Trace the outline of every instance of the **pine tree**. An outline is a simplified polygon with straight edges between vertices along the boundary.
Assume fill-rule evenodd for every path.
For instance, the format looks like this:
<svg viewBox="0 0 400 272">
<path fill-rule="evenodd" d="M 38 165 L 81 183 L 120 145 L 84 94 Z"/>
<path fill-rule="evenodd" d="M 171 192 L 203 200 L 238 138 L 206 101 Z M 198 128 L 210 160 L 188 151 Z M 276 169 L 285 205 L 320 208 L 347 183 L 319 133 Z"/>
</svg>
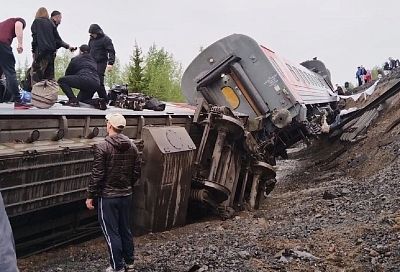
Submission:
<svg viewBox="0 0 400 272">
<path fill-rule="evenodd" d="M 118 58 L 116 58 L 113 66 L 111 70 L 110 71 L 106 71 L 105 78 L 105 86 L 107 86 L 110 88 L 111 88 L 117 84 L 123 84 L 121 67 L 120 62 Z"/>
<path fill-rule="evenodd" d="M 65 72 L 73 56 L 73 52 L 72 54 L 69 50 L 62 49 L 60 53 L 56 56 L 55 63 L 55 79 L 57 80 L 61 77 L 65 75 Z"/>
<path fill-rule="evenodd" d="M 128 83 L 128 88 L 134 92 L 142 92 L 142 90 L 146 88 L 145 84 L 143 81 L 143 62 L 142 51 L 140 47 L 138 45 L 136 41 L 135 40 L 135 44 L 133 54 L 130 59 L 130 63 L 127 69 Z"/>
<path fill-rule="evenodd" d="M 145 61 L 144 76 L 144 81 L 147 87 L 144 92 L 149 95 L 165 101 L 172 101 L 179 102 L 184 100 L 180 87 L 180 82 L 182 74 L 182 69 L 180 64 L 175 61 L 172 55 L 163 48 L 158 49 L 154 43 L 150 48 Z"/>
</svg>

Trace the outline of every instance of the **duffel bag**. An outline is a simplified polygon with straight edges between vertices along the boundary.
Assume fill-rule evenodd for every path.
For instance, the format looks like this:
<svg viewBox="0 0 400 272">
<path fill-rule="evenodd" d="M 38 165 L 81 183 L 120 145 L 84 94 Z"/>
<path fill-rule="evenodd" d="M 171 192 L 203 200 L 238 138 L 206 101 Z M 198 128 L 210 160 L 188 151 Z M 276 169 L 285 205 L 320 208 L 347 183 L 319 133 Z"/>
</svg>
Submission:
<svg viewBox="0 0 400 272">
<path fill-rule="evenodd" d="M 38 108 L 42 109 L 46 109 L 51 107 L 57 102 L 58 96 L 58 85 L 55 81 L 49 80 L 44 80 L 35 84 L 32 89 L 32 101 L 32 105 Z"/>
</svg>

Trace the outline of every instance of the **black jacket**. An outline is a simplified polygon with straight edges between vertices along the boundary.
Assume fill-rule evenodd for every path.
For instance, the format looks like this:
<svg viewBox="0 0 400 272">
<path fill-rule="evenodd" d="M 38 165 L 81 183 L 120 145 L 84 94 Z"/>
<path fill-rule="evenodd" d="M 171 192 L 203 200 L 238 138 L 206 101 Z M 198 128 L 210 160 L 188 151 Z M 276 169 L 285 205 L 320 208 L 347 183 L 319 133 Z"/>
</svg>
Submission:
<svg viewBox="0 0 400 272">
<path fill-rule="evenodd" d="M 72 58 L 66 70 L 65 75 L 77 75 L 81 76 L 90 80 L 96 81 L 97 84 L 100 84 L 100 80 L 97 71 L 97 65 L 95 61 L 91 55 L 87 53 L 84 53 Z"/>
<path fill-rule="evenodd" d="M 89 45 L 90 49 L 90 53 L 96 61 L 98 63 L 107 63 L 113 65 L 115 61 L 115 50 L 112 41 L 108 36 L 104 34 L 103 30 L 96 24 L 92 24 L 89 29 L 89 33 L 96 33 L 98 37 L 94 38 L 90 38 L 88 45 Z"/>
<path fill-rule="evenodd" d="M 58 49 L 62 47 L 66 49 L 69 49 L 70 47 L 70 45 L 62 40 L 62 39 L 59 34 L 58 30 L 58 26 L 55 21 L 51 20 L 55 28 L 56 47 Z"/>
<path fill-rule="evenodd" d="M 104 142 L 101 143 L 94 146 L 94 159 L 92 173 L 88 188 L 88 198 L 103 197 L 118 197 L 131 195 L 133 186 L 140 175 L 140 163 L 138 150 L 128 137 L 122 134 L 118 134 L 111 137 L 107 136 Z"/>
<path fill-rule="evenodd" d="M 56 27 L 50 19 L 40 17 L 42 18 L 36 18 L 32 24 L 31 29 L 33 41 L 32 39 L 32 52 L 36 54 L 47 53 L 52 53 L 56 52 L 57 48 L 57 43 L 59 43 L 58 39 L 60 39 Z"/>
</svg>

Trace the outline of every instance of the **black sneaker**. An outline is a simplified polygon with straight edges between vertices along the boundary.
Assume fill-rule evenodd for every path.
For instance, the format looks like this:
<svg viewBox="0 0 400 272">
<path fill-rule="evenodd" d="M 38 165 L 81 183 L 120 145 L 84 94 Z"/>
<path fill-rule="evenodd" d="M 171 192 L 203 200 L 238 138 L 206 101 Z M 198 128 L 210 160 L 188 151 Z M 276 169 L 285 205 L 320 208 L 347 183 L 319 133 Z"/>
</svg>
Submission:
<svg viewBox="0 0 400 272">
<path fill-rule="evenodd" d="M 80 107 L 80 106 L 78 101 L 69 101 L 63 104 L 65 106 L 76 107 Z"/>
<path fill-rule="evenodd" d="M 94 107 L 97 109 L 104 110 L 108 109 L 107 108 L 107 101 L 105 100 L 106 99 L 100 98 L 96 100 L 95 103 Z"/>
</svg>

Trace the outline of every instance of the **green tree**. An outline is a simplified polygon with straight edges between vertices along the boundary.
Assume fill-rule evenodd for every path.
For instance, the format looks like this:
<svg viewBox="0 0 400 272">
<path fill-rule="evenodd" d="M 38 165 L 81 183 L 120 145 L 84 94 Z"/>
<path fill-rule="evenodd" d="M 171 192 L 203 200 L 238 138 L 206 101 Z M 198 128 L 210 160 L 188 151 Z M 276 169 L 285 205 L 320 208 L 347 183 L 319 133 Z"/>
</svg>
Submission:
<svg viewBox="0 0 400 272">
<path fill-rule="evenodd" d="M 144 81 L 146 88 L 143 92 L 149 95 L 165 101 L 171 101 L 180 102 L 184 100 L 180 87 L 180 83 L 182 75 L 182 69 L 180 64 L 174 60 L 173 56 L 163 48 L 158 48 L 154 45 L 150 47 L 150 48 L 145 60 L 144 75 Z"/>
<path fill-rule="evenodd" d="M 73 53 L 68 50 L 65 49 L 61 49 L 57 55 L 55 61 L 55 79 L 57 80 L 61 77 L 65 75 L 65 72 L 72 57 L 73 57 Z"/>
<path fill-rule="evenodd" d="M 372 80 L 374 80 L 378 79 L 378 74 L 383 72 L 381 71 L 382 69 L 378 66 L 374 66 L 372 70 L 371 71 L 371 76 Z"/>
<path fill-rule="evenodd" d="M 133 54 L 130 58 L 130 62 L 126 69 L 129 89 L 133 91 L 134 92 L 142 92 L 142 91 L 145 87 L 143 71 L 143 62 L 142 51 L 140 47 L 138 45 L 136 41 L 135 40 L 135 44 Z"/>
<path fill-rule="evenodd" d="M 120 62 L 118 58 L 116 58 L 116 59 L 113 66 L 111 70 L 107 71 L 106 70 L 105 79 L 105 86 L 107 86 L 110 88 L 117 84 L 123 84 L 124 82 L 122 78 L 122 72 Z"/>
<path fill-rule="evenodd" d="M 21 66 L 21 64 L 18 60 L 18 65 L 16 69 L 16 72 L 17 80 L 20 82 L 26 78 L 26 73 L 29 68 L 29 64 L 27 58 L 26 58 L 23 66 Z"/>
<path fill-rule="evenodd" d="M 20 82 L 23 79 L 24 75 L 23 66 L 22 68 L 21 64 L 19 60 L 18 63 L 16 70 L 15 68 L 17 80 Z"/>
</svg>

